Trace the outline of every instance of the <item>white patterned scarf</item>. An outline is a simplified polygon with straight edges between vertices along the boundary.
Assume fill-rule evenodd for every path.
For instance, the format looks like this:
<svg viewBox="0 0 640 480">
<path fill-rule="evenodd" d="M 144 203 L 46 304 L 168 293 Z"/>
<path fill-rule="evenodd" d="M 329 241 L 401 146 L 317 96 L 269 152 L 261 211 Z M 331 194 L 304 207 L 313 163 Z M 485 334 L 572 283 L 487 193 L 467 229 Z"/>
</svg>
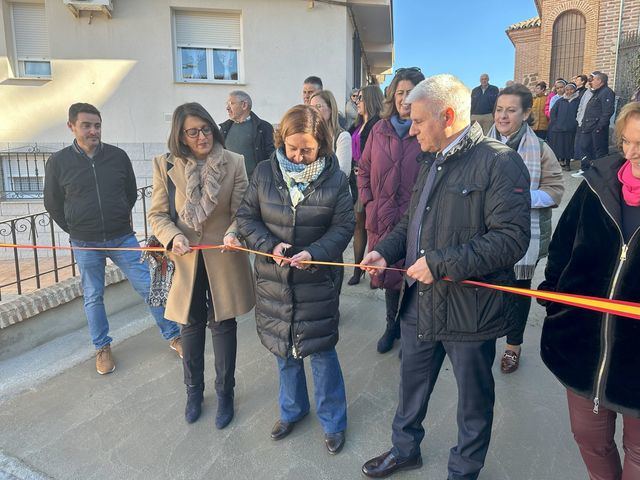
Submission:
<svg viewBox="0 0 640 480">
<path fill-rule="evenodd" d="M 277 149 L 276 154 L 277 160 L 284 179 L 287 185 L 292 203 L 294 208 L 304 197 L 304 191 L 310 183 L 318 178 L 324 169 L 326 164 L 324 156 L 319 158 L 311 164 L 295 164 L 288 159 L 282 149 Z"/>
<path fill-rule="evenodd" d="M 224 163 L 224 150 L 221 144 L 215 143 L 203 166 L 198 164 L 196 159 L 189 157 L 185 159 L 186 201 L 182 209 L 179 213 L 180 218 L 191 228 L 200 233 L 202 232 L 202 225 L 208 218 L 214 210 L 218 202 L 218 195 L 220 188 L 220 181 L 224 173 L 221 167 Z"/>
<path fill-rule="evenodd" d="M 508 138 L 505 143 L 510 147 L 517 151 L 522 158 L 530 174 L 530 190 L 538 190 L 541 176 L 541 142 L 529 125 L 525 121 L 523 124 L 519 130 Z M 527 250 L 524 256 L 518 261 L 514 267 L 517 280 L 527 280 L 533 278 L 535 268 L 540 256 L 541 237 L 540 218 L 540 209 L 531 209 L 531 239 Z M 493 125 L 487 136 L 501 140 L 501 136 Z"/>
</svg>

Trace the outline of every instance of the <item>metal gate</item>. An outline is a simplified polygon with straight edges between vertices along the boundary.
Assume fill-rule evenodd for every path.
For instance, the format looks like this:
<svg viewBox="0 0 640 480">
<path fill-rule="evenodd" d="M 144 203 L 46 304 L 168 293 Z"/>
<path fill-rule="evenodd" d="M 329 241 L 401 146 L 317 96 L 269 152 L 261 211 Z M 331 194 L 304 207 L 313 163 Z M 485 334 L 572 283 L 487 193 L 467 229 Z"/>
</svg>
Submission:
<svg viewBox="0 0 640 480">
<path fill-rule="evenodd" d="M 631 32 L 623 35 L 620 42 L 618 53 L 616 78 L 615 87 L 616 94 L 620 99 L 620 105 L 627 103 L 632 95 L 640 86 L 640 32 Z"/>
</svg>

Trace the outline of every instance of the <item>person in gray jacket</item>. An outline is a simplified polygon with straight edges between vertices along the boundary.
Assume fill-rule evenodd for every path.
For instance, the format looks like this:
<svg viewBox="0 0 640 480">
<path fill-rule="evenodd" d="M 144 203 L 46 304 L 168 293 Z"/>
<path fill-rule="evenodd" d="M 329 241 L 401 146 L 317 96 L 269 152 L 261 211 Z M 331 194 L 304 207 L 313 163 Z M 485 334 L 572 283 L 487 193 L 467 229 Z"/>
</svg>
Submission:
<svg viewBox="0 0 640 480">
<path fill-rule="evenodd" d="M 274 130 L 270 123 L 258 117 L 252 110 L 252 99 L 246 92 L 239 90 L 230 92 L 226 105 L 226 109 L 230 119 L 220 124 L 220 130 L 225 140 L 225 146 L 230 151 L 243 155 L 248 178 L 250 179 L 257 164 L 270 157 L 274 150 L 273 134 Z"/>
<path fill-rule="evenodd" d="M 485 137 L 478 122 L 470 125 L 470 97 L 468 88 L 453 75 L 437 75 L 420 82 L 405 101 L 411 104 L 411 134 L 416 135 L 424 154 L 420 171 L 409 207 L 401 221 L 363 260 L 370 275 L 375 275 L 378 267 L 386 267 L 405 257 L 406 274 L 399 307 L 402 353 L 399 403 L 392 427 L 392 449 L 364 463 L 362 470 L 367 477 L 380 478 L 399 471 L 422 466 L 420 444 L 425 434 L 422 423 L 426 415 L 429 399 L 445 357 L 449 355 L 458 387 L 458 444 L 451 449 L 448 467 L 450 480 L 475 480 L 483 466 L 491 436 L 495 395 L 492 368 L 496 351 L 496 340 L 510 330 L 513 303 L 510 296 L 499 291 L 460 283 L 469 279 L 503 285 L 515 282 L 514 265 L 526 252 L 530 239 L 530 176 L 520 154 L 496 140 Z"/>
</svg>

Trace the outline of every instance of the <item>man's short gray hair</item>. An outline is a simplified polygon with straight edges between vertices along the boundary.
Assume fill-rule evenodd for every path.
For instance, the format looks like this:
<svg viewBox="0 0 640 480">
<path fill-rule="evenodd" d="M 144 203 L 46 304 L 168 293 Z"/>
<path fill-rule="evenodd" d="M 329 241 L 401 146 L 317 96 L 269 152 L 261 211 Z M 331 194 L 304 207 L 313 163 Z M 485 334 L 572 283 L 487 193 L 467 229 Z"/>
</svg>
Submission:
<svg viewBox="0 0 640 480">
<path fill-rule="evenodd" d="M 246 102 L 250 111 L 252 108 L 252 102 L 251 98 L 247 92 L 240 90 L 235 90 L 231 92 L 230 91 L 229 96 L 233 96 L 237 98 L 241 101 L 242 101 Z"/>
<path fill-rule="evenodd" d="M 604 85 L 607 85 L 608 83 L 608 75 L 604 73 L 600 72 L 596 72 L 598 73 L 594 73 L 593 76 L 598 78 L 602 81 Z"/>
<path fill-rule="evenodd" d="M 448 107 L 452 108 L 460 121 L 470 122 L 471 97 L 470 90 L 455 76 L 448 74 L 439 74 L 427 78 L 416 85 L 411 91 L 405 102 L 409 104 L 419 101 L 424 101 L 431 106 L 433 113 L 439 113 Z"/>
</svg>

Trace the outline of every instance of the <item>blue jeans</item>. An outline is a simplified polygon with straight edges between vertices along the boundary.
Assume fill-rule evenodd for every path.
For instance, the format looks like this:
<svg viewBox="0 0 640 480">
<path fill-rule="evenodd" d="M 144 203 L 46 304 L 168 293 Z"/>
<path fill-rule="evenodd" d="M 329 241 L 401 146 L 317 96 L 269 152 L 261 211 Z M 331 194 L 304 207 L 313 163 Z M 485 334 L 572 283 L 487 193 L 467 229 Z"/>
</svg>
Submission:
<svg viewBox="0 0 640 480">
<path fill-rule="evenodd" d="M 92 342 L 97 350 L 111 343 L 112 339 L 108 334 L 109 326 L 103 300 L 105 277 L 106 258 L 110 258 L 124 273 L 137 293 L 146 301 L 150 287 L 150 275 L 148 267 L 145 263 L 140 263 L 141 253 L 137 251 L 123 251 L 115 250 L 109 251 L 75 250 L 74 254 L 81 276 L 81 281 L 84 297 L 84 307 Z M 103 242 L 88 242 L 71 239 L 71 246 L 76 247 L 140 247 L 133 233 L 127 235 Z M 180 335 L 179 325 L 174 322 L 164 319 L 164 307 L 150 307 L 151 312 L 165 340 L 169 340 Z"/>
<path fill-rule="evenodd" d="M 336 350 L 332 349 L 309 355 L 314 382 L 314 392 L 316 407 L 316 412 L 325 433 L 336 433 L 346 430 L 347 417 L 346 412 L 346 395 L 343 377 Z M 306 415 L 310 410 L 303 360 L 290 357 L 283 359 L 277 356 L 280 380 L 279 402 L 280 408 L 280 419 L 286 422 L 296 422 Z"/>
</svg>

